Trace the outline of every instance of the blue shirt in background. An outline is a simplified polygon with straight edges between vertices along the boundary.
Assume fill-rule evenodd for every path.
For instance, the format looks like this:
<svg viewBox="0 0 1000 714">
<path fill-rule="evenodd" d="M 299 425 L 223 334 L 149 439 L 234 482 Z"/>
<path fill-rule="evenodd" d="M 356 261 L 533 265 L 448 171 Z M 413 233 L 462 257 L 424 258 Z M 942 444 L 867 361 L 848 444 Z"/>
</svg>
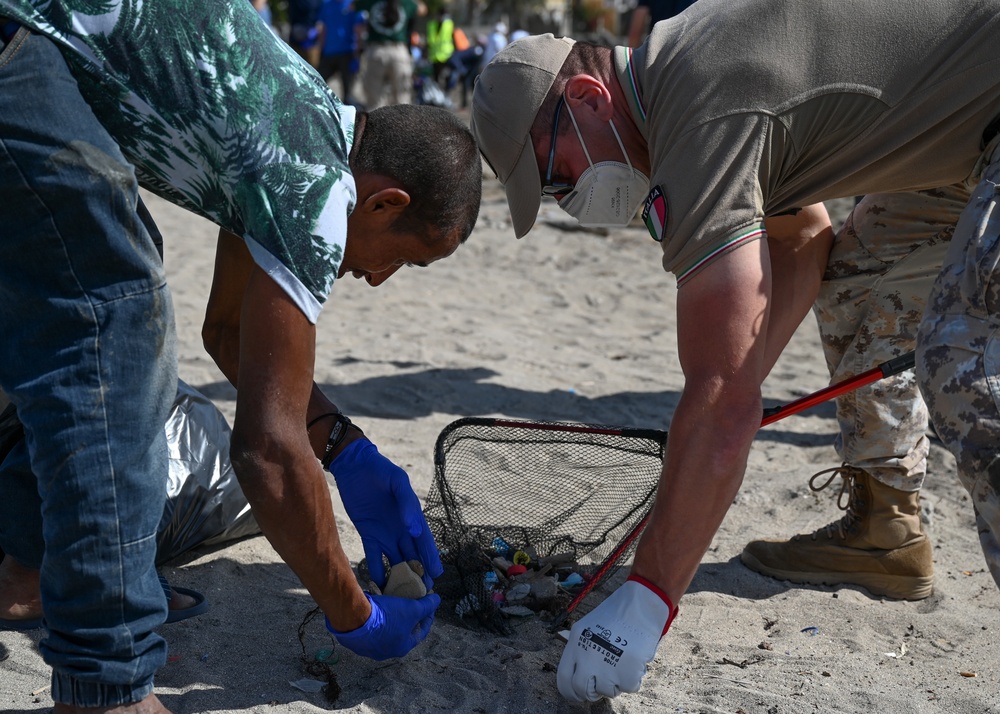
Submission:
<svg viewBox="0 0 1000 714">
<path fill-rule="evenodd" d="M 332 55 L 354 53 L 358 48 L 355 28 L 359 25 L 364 25 L 366 21 L 365 13 L 354 8 L 354 0 L 324 0 L 318 17 L 325 27 L 325 41 L 322 51 L 322 55 Z"/>
</svg>

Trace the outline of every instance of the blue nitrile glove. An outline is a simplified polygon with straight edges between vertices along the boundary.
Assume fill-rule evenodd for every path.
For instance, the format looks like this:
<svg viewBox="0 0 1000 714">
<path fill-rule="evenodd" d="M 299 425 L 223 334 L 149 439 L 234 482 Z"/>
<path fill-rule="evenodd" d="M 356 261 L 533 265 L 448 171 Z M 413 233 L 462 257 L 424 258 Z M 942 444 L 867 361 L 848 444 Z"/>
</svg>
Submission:
<svg viewBox="0 0 1000 714">
<path fill-rule="evenodd" d="M 326 619 L 326 626 L 341 645 L 360 655 L 380 661 L 403 656 L 425 639 L 432 626 L 435 612 L 441 601 L 437 594 L 431 594 L 417 600 L 387 596 L 366 595 L 371 605 L 371 614 L 365 624 L 355 630 L 345 633 L 334 630 Z"/>
<path fill-rule="evenodd" d="M 383 562 L 383 554 L 388 558 L 390 565 L 415 559 L 423 563 L 425 584 L 430 590 L 433 585 L 432 579 L 441 575 L 443 569 L 435 542 L 422 512 L 419 500 L 412 489 L 406 472 L 382 455 L 368 438 L 360 438 L 347 445 L 330 466 L 347 513 L 360 535 L 371 579 L 381 588 L 386 584 L 387 576 Z"/>
</svg>

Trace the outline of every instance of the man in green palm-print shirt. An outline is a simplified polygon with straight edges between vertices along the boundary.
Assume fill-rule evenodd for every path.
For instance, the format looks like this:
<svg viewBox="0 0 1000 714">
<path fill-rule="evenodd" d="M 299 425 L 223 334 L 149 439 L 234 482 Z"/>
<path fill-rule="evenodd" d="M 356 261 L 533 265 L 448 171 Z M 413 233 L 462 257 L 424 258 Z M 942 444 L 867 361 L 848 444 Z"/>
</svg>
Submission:
<svg viewBox="0 0 1000 714">
<path fill-rule="evenodd" d="M 154 569 L 155 531 L 165 495 L 166 455 L 162 426 L 176 388 L 176 342 L 170 296 L 157 252 L 137 212 L 139 185 L 221 226 L 213 287 L 203 332 L 206 347 L 239 392 L 230 456 L 264 534 L 321 606 L 338 641 L 359 654 L 381 659 L 403 655 L 428 634 L 438 596 L 408 602 L 368 596 L 359 589 L 338 539 L 323 467 L 330 469 L 378 580 L 383 556 L 392 563 L 418 558 L 430 577 L 440 573 L 440 562 L 405 472 L 383 456 L 312 383 L 316 320 L 336 279 L 350 273 L 376 287 L 404 265 L 426 265 L 451 253 L 472 232 L 481 196 L 481 163 L 472 136 L 452 114 L 427 107 L 390 107 L 365 115 L 341 104 L 319 77 L 265 26 L 248 3 L 206 3 L 195 0 L 0 0 L 0 301 L 17 309 L 0 310 L 0 385 L 17 407 L 27 438 L 31 477 L 0 470 L 0 630 L 27 615 L 44 616 L 43 656 L 52 667 L 55 711 L 166 711 L 153 692 L 153 673 L 165 662 L 166 644 L 155 631 L 167 613 Z M 31 588 L 11 574 L 33 571 L 44 612 L 28 613 L 16 597 Z"/>
</svg>

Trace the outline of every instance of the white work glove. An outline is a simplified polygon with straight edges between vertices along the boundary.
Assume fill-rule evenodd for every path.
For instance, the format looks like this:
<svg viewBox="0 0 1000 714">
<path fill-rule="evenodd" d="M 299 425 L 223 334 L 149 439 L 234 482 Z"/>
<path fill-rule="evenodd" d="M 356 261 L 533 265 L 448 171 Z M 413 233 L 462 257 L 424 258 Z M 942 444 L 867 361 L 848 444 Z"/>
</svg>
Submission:
<svg viewBox="0 0 1000 714">
<path fill-rule="evenodd" d="M 633 575 L 603 602 L 573 626 L 557 672 L 558 690 L 569 701 L 596 701 L 602 697 L 616 697 L 621 691 L 638 692 L 648 663 L 653 659 L 660 640 L 677 611 L 669 600 L 654 584 Z"/>
</svg>

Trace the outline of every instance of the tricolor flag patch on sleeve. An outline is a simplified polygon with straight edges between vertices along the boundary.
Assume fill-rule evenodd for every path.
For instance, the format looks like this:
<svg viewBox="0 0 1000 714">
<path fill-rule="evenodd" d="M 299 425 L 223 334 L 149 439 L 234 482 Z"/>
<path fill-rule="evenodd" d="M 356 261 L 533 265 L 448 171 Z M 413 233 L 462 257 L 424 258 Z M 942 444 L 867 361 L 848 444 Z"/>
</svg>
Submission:
<svg viewBox="0 0 1000 714">
<path fill-rule="evenodd" d="M 662 242 L 664 236 L 667 219 L 667 207 L 665 197 L 660 187 L 655 185 L 645 200 L 641 217 L 651 236 L 656 242 Z"/>
</svg>

